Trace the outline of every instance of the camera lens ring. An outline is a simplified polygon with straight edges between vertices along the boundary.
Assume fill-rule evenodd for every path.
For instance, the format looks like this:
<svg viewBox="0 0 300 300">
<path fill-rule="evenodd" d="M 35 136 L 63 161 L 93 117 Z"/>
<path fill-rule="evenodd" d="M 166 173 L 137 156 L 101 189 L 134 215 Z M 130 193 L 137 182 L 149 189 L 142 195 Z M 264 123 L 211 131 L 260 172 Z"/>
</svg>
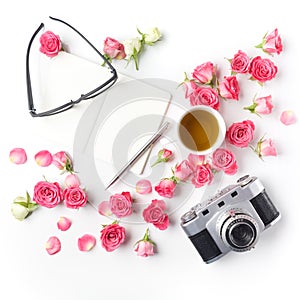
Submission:
<svg viewBox="0 0 300 300">
<path fill-rule="evenodd" d="M 258 239 L 259 233 L 260 232 L 259 227 L 256 221 L 251 216 L 244 214 L 236 214 L 226 219 L 221 229 L 221 236 L 224 243 L 234 251 L 241 252 L 249 250 L 254 247 Z"/>
</svg>

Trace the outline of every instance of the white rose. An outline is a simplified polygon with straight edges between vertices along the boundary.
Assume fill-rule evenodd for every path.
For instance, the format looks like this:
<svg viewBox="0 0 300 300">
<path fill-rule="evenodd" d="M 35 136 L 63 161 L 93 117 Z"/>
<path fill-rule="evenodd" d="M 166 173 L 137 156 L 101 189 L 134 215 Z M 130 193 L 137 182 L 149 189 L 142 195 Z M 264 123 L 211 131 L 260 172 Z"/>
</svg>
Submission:
<svg viewBox="0 0 300 300">
<path fill-rule="evenodd" d="M 141 50 L 141 40 L 140 42 L 139 38 L 131 38 L 133 39 L 128 39 L 123 42 L 124 48 L 125 48 L 125 52 L 127 56 L 125 57 L 128 59 L 135 55 L 136 54 Z"/>
<path fill-rule="evenodd" d="M 149 29 L 145 34 L 144 32 L 145 42 L 146 44 L 150 44 L 151 45 L 159 40 L 162 36 L 158 28 L 156 27 Z"/>
<path fill-rule="evenodd" d="M 28 215 L 30 211 L 29 210 L 29 209 L 18 203 L 12 203 L 11 210 L 12 213 L 15 218 L 21 221 L 25 219 Z"/>
</svg>

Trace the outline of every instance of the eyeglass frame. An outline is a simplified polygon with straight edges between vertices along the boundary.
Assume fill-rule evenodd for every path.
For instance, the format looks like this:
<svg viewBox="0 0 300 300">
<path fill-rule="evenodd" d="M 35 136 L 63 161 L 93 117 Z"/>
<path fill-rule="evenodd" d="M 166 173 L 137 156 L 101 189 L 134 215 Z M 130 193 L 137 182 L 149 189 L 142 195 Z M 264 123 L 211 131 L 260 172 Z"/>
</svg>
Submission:
<svg viewBox="0 0 300 300">
<path fill-rule="evenodd" d="M 59 21 L 67 26 L 77 33 L 83 40 L 89 44 L 104 61 L 104 63 L 110 70 L 113 76 L 96 88 L 89 92 L 81 95 L 77 100 L 72 100 L 65 104 L 49 110 L 39 113 L 37 113 L 34 105 L 32 91 L 30 72 L 29 63 L 29 59 L 31 47 L 34 40 L 38 33 L 44 28 L 43 22 L 34 33 L 29 42 L 26 55 L 26 80 L 27 92 L 28 104 L 29 112 L 32 117 L 41 117 L 54 115 L 65 111 L 71 108 L 76 104 L 80 103 L 81 101 L 90 99 L 95 97 L 106 91 L 108 89 L 117 81 L 118 77 L 117 72 L 108 59 L 94 46 L 76 29 L 65 21 L 49 16 L 49 18 L 55 21 Z"/>
</svg>

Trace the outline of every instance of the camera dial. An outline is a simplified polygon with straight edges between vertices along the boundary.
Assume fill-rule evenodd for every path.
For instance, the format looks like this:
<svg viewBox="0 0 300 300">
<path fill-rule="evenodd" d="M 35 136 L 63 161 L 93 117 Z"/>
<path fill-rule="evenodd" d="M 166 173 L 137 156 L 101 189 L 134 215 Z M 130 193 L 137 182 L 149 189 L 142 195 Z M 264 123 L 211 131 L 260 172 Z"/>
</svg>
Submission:
<svg viewBox="0 0 300 300">
<path fill-rule="evenodd" d="M 256 221 L 250 216 L 244 213 L 239 212 L 235 213 L 231 210 L 227 213 L 227 217 L 223 223 L 220 229 L 220 235 L 224 243 L 234 251 L 241 252 L 249 250 L 254 247 L 258 239 L 260 231 L 259 227 Z"/>
</svg>

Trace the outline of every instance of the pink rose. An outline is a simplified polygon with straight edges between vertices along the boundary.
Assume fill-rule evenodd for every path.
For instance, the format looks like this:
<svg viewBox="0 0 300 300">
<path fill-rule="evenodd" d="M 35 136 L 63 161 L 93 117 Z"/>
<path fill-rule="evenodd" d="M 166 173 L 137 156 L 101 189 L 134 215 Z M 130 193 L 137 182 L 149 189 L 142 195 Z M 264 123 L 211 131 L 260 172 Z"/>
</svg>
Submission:
<svg viewBox="0 0 300 300">
<path fill-rule="evenodd" d="M 277 152 L 272 140 L 270 139 L 264 139 L 264 137 L 258 141 L 255 150 L 253 147 L 253 149 L 257 155 L 261 158 L 264 156 L 277 156 Z"/>
<path fill-rule="evenodd" d="M 192 80 L 187 80 L 182 83 L 185 93 L 185 97 L 186 99 L 189 98 L 192 93 L 194 93 L 194 92 L 197 87 L 196 83 Z"/>
<path fill-rule="evenodd" d="M 207 62 L 200 65 L 195 68 L 193 73 L 192 74 L 193 78 L 197 80 L 201 83 L 204 84 L 210 84 L 215 74 L 215 70 L 214 66 L 211 62 Z"/>
<path fill-rule="evenodd" d="M 111 252 L 118 248 L 125 240 L 126 234 L 125 228 L 116 223 L 111 223 L 113 224 L 105 225 L 104 227 L 101 231 L 100 236 L 101 244 L 102 246 L 106 251 Z"/>
<path fill-rule="evenodd" d="M 204 87 L 200 86 L 202 87 L 197 87 L 194 91 L 190 96 L 190 104 L 193 106 L 202 105 L 206 105 L 211 107 L 217 110 L 219 109 L 220 102 L 219 101 L 219 96 L 217 92 L 212 88 L 208 87 Z"/>
<path fill-rule="evenodd" d="M 169 224 L 169 218 L 167 214 L 165 213 L 166 207 L 166 203 L 162 200 L 160 200 L 154 199 L 148 207 L 144 209 L 143 214 L 144 219 L 147 223 L 151 223 L 156 227 L 161 230 L 166 230 Z"/>
<path fill-rule="evenodd" d="M 172 198 L 174 196 L 174 192 L 176 188 L 176 184 L 173 180 L 169 179 L 162 179 L 156 187 L 155 185 L 155 190 L 160 196 L 168 198 Z"/>
<path fill-rule="evenodd" d="M 260 148 L 260 152 L 261 156 L 277 156 L 277 152 L 272 140 L 270 139 L 266 139 L 261 142 Z"/>
<path fill-rule="evenodd" d="M 261 58 L 260 56 L 256 56 L 258 57 L 253 58 L 250 64 L 250 68 L 249 71 L 252 77 L 252 78 L 257 80 L 261 83 L 265 83 L 264 82 L 272 79 L 276 76 L 278 69 L 275 65 L 271 60 L 266 58 Z"/>
<path fill-rule="evenodd" d="M 232 175 L 236 173 L 237 171 L 237 165 L 236 160 L 234 154 L 230 151 L 226 149 L 222 148 L 219 148 L 213 152 L 212 157 L 212 162 L 213 166 L 217 171 L 222 170 L 226 173 L 224 174 Z"/>
<path fill-rule="evenodd" d="M 134 251 L 137 252 L 137 255 L 143 257 L 147 257 L 151 255 L 154 255 L 154 246 L 151 242 L 142 240 L 143 241 L 140 241 L 135 244 Z"/>
<path fill-rule="evenodd" d="M 177 181 L 183 181 L 187 180 L 192 173 L 193 172 L 189 163 L 188 160 L 184 160 L 179 164 L 176 165 L 174 171 L 174 175 Z"/>
<path fill-rule="evenodd" d="M 249 67 L 250 63 L 250 59 L 247 55 L 247 54 L 240 50 L 239 50 L 230 61 L 231 67 L 232 72 L 236 73 L 240 73 L 244 74 L 248 72 Z"/>
<path fill-rule="evenodd" d="M 219 83 L 219 92 L 222 98 L 229 99 L 237 100 L 239 99 L 239 95 L 240 89 L 236 76 L 225 76 L 223 81 Z"/>
<path fill-rule="evenodd" d="M 255 105 L 256 103 L 255 111 L 256 113 L 261 114 L 269 114 L 272 112 L 273 106 L 272 101 L 272 97 L 270 94 L 269 96 L 263 97 L 258 98 L 254 100 Z"/>
<path fill-rule="evenodd" d="M 207 162 L 206 164 L 198 165 L 197 166 L 194 173 L 192 180 L 192 182 L 196 188 L 199 188 L 205 185 L 206 184 L 210 184 L 213 179 L 213 174 L 211 168 L 211 167 Z"/>
<path fill-rule="evenodd" d="M 280 54 L 282 51 L 282 43 L 280 35 L 278 33 L 278 29 L 275 29 L 274 31 L 264 37 L 262 43 L 256 47 L 261 48 L 262 48 L 265 53 L 271 54 L 275 53 Z"/>
<path fill-rule="evenodd" d="M 113 38 L 107 37 L 104 42 L 104 45 L 103 52 L 107 55 L 112 59 L 116 59 L 120 60 L 125 58 L 126 56 L 125 50 L 124 49 L 124 45 Z"/>
<path fill-rule="evenodd" d="M 65 189 L 64 192 L 65 203 L 66 207 L 70 208 L 77 209 L 81 207 L 85 206 L 88 200 L 88 197 L 85 191 L 78 186 L 73 186 Z"/>
<path fill-rule="evenodd" d="M 125 217 L 131 215 L 133 211 L 133 207 L 132 206 L 133 202 L 131 196 L 129 192 L 123 192 L 120 194 L 115 194 L 110 196 L 110 200 L 109 200 L 111 212 L 117 217 L 120 218 Z"/>
<path fill-rule="evenodd" d="M 234 123 L 229 127 L 226 133 L 226 138 L 229 142 L 229 143 L 241 148 L 247 147 L 252 140 L 253 140 L 255 127 L 254 123 L 250 120 L 246 120 L 246 121 Z"/>
<path fill-rule="evenodd" d="M 45 181 L 40 181 L 35 185 L 34 190 L 33 201 L 40 205 L 48 208 L 52 208 L 58 205 L 63 199 L 63 193 L 58 183 L 56 182 L 53 183 Z"/>
<path fill-rule="evenodd" d="M 161 149 L 158 153 L 158 155 L 156 161 L 150 166 L 153 167 L 158 164 L 162 162 L 167 162 L 172 159 L 173 155 L 173 152 L 172 151 L 165 148 Z"/>
<path fill-rule="evenodd" d="M 50 31 L 47 31 L 41 35 L 40 40 L 40 52 L 41 52 L 49 57 L 53 57 L 56 56 L 61 49 L 61 42 L 59 36 Z"/>
<path fill-rule="evenodd" d="M 58 152 L 53 155 L 53 159 L 52 164 L 53 164 L 60 170 L 71 172 L 73 171 L 73 165 L 72 160 L 70 156 L 67 152 L 63 151 L 59 151 L 61 152 Z"/>
</svg>

